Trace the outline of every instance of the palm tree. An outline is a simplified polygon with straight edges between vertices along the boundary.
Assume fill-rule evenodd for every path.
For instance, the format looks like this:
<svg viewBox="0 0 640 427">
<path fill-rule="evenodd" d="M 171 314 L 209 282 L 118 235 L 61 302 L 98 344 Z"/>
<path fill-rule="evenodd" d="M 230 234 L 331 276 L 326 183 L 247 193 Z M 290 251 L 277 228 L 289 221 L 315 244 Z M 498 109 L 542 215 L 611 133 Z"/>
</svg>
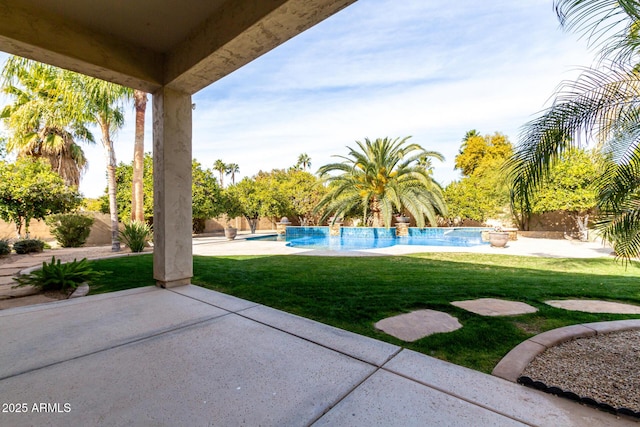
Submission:
<svg viewBox="0 0 640 427">
<path fill-rule="evenodd" d="M 147 98 L 147 94 L 139 90 L 134 90 L 133 94 L 135 113 L 135 138 L 133 164 L 132 187 L 132 215 L 131 219 L 134 221 L 144 221 L 144 190 L 143 186 L 144 170 L 144 135 L 145 117 Z"/>
<path fill-rule="evenodd" d="M 232 186 L 233 185 L 235 184 L 235 175 L 240 172 L 239 167 L 239 165 L 235 163 L 229 163 L 231 164 L 227 164 L 227 168 L 226 172 L 231 175 Z"/>
<path fill-rule="evenodd" d="M 83 150 L 77 145 L 76 140 L 93 143 L 93 136 L 84 124 L 82 113 L 77 104 L 64 103 L 64 92 L 69 89 L 70 80 L 63 70 L 54 67 L 13 56 L 6 62 L 2 72 L 2 91 L 14 100 L 13 104 L 6 105 L 0 115 L 11 134 L 7 144 L 8 150 L 17 153 L 18 157 L 26 156 L 47 159 L 53 170 L 61 176 L 67 185 L 77 187 L 81 176 L 87 165 Z"/>
<path fill-rule="evenodd" d="M 640 50 L 640 37 L 636 29 L 640 16 L 640 8 L 636 0 L 555 0 L 555 7 L 562 25 L 586 34 L 602 47 L 598 68 L 585 69 L 576 81 L 563 83 L 559 88 L 552 106 L 524 126 L 520 142 L 509 164 L 512 180 L 512 202 L 523 211 L 530 210 L 531 196 L 546 179 L 553 164 L 557 162 L 561 154 L 576 146 L 592 144 L 608 161 L 597 184 L 599 189 L 598 202 L 601 215 L 597 225 L 604 238 L 612 242 L 617 254 L 628 259 L 640 253 L 640 126 L 640 72 L 637 67 Z"/>
<path fill-rule="evenodd" d="M 306 169 L 311 167 L 311 158 L 305 153 L 303 153 L 299 155 L 296 166 L 298 167 L 302 167 L 302 170 L 306 170 Z"/>
<path fill-rule="evenodd" d="M 35 151 L 31 148 L 40 148 L 39 153 L 52 153 L 50 146 L 55 147 L 73 161 L 79 161 L 85 157 L 80 155 L 79 147 L 74 147 L 71 143 L 71 135 L 77 135 L 86 141 L 93 141 L 93 136 L 87 129 L 86 124 L 95 123 L 100 128 L 102 135 L 102 143 L 105 149 L 108 161 L 107 170 L 112 239 L 112 250 L 116 251 L 120 250 L 115 175 L 116 159 L 111 136 L 124 124 L 123 103 L 132 96 L 132 90 L 115 84 L 18 57 L 12 57 L 3 71 L 6 82 L 21 78 L 33 85 L 35 103 L 28 104 L 28 97 L 14 90 L 18 100 L 14 107 L 30 104 L 28 108 L 4 109 L 2 116 L 8 118 L 11 126 L 22 131 L 16 134 L 23 140 L 15 140 L 15 147 L 20 150 Z M 34 140 L 32 135 L 40 133 L 39 137 Z M 32 146 L 26 141 L 33 141 Z M 61 166 L 57 169 L 66 169 Z"/>
<path fill-rule="evenodd" d="M 466 132 L 465 135 L 462 140 L 463 146 L 470 138 L 475 137 L 481 136 L 479 132 L 475 129 L 473 129 Z"/>
<path fill-rule="evenodd" d="M 219 172 L 220 180 L 220 186 L 224 188 L 223 182 L 223 178 L 225 173 L 226 175 L 228 167 L 221 159 L 217 159 L 214 164 L 213 169 Z"/>
<path fill-rule="evenodd" d="M 74 73 L 76 90 L 70 94 L 71 101 L 79 103 L 83 109 L 90 117 L 90 121 L 96 124 L 100 129 L 102 136 L 101 140 L 107 159 L 107 176 L 112 242 L 112 251 L 120 251 L 118 220 L 118 211 L 116 197 L 117 192 L 115 171 L 117 165 L 112 136 L 124 125 L 124 102 L 132 96 L 132 90 L 119 85 L 79 74 Z"/>
<path fill-rule="evenodd" d="M 329 183 L 329 191 L 319 204 L 316 210 L 324 210 L 323 220 L 329 216 L 342 217 L 355 207 L 360 207 L 364 213 L 364 220 L 369 222 L 375 227 L 390 225 L 393 213 L 407 211 L 414 216 L 419 227 L 423 227 L 426 219 L 432 224 L 436 224 L 438 214 L 447 214 L 441 187 L 432 178 L 427 170 L 417 164 L 418 160 L 424 156 L 443 160 L 443 156 L 437 152 L 424 150 L 420 145 L 413 143 L 407 144 L 408 137 L 391 140 L 387 138 L 372 141 L 365 139 L 364 143 L 356 141 L 359 149 L 350 148 L 349 156 L 335 156 L 345 160 L 340 163 L 333 163 L 321 167 L 318 172 L 325 182 Z M 329 175 L 330 172 L 338 172 L 338 175 Z"/>
</svg>

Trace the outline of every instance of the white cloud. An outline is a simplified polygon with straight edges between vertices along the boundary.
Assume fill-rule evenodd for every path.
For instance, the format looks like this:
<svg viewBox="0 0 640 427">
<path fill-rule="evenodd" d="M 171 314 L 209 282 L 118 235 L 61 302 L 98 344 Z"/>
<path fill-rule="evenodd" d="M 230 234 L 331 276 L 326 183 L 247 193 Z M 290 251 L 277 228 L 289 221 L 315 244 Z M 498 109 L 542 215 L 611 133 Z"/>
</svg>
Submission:
<svg viewBox="0 0 640 427">
<path fill-rule="evenodd" d="M 576 36 L 562 32 L 548 0 L 502 0 L 489 2 L 430 0 L 361 0 L 353 5 L 195 95 L 193 154 L 205 166 L 210 167 L 216 159 L 239 164 L 241 176 L 252 175 L 259 171 L 292 166 L 303 151 L 310 155 L 314 169 L 332 160 L 331 155 L 348 153 L 345 146 L 364 138 L 413 136 L 414 141 L 444 154 L 448 161 L 436 166 L 435 177 L 445 184 L 458 176 L 453 170 L 453 161 L 465 132 L 473 128 L 483 133 L 504 132 L 516 143 L 519 128 L 544 106 L 557 84 L 576 75 L 574 68 L 591 64 L 593 56 Z M 91 167 L 80 187 L 88 196 L 100 195 L 106 185 L 102 147 L 87 148 Z M 133 148 L 133 113 L 131 109 L 128 122 L 117 138 L 116 151 L 119 161 L 131 162 Z M 149 103 L 146 145 L 151 150 L 151 107 Z"/>
</svg>

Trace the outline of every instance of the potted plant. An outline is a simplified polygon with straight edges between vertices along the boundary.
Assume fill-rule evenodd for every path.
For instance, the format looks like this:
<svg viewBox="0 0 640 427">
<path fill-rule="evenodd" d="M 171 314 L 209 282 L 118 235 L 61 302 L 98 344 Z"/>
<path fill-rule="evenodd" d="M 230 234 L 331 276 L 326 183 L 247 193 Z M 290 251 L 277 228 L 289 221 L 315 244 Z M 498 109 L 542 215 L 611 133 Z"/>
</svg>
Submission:
<svg viewBox="0 0 640 427">
<path fill-rule="evenodd" d="M 509 231 L 504 231 L 499 227 L 494 230 L 488 233 L 489 237 L 489 242 L 492 247 L 497 247 L 501 248 L 505 247 L 509 239 Z"/>
<path fill-rule="evenodd" d="M 226 225 L 224 229 L 224 233 L 225 237 L 229 240 L 233 240 L 236 238 L 238 229 L 232 226 L 230 222 L 232 218 L 235 218 L 242 215 L 242 209 L 238 200 L 229 192 L 225 191 L 222 196 L 221 200 L 223 208 L 223 211 L 226 217 Z"/>
<path fill-rule="evenodd" d="M 409 217 L 402 214 L 397 214 L 395 217 L 396 222 L 399 223 L 408 223 L 410 222 L 410 218 Z"/>
</svg>

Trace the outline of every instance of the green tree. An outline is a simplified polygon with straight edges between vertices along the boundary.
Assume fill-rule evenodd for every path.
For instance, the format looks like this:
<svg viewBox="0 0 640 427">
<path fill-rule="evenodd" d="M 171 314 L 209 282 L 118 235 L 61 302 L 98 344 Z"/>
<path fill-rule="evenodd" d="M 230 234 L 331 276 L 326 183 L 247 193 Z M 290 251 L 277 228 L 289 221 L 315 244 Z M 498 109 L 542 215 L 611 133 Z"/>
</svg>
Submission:
<svg viewBox="0 0 640 427">
<path fill-rule="evenodd" d="M 604 158 L 608 159 L 605 169 L 596 183 L 598 190 L 598 205 L 601 215 L 597 224 L 605 238 L 613 243 L 617 254 L 626 258 L 636 257 L 640 252 L 640 185 L 637 172 L 640 166 L 640 107 L 638 61 L 640 42 L 638 27 L 640 8 L 637 1 L 575 0 L 555 0 L 555 7 L 563 27 L 586 34 L 592 43 L 600 47 L 602 57 L 596 68 L 586 69 L 574 82 L 565 82 L 559 87 L 552 105 L 525 126 L 520 143 L 510 163 L 513 198 L 525 211 L 530 211 L 534 195 L 544 183 L 562 154 L 574 147 L 580 146 L 582 141 L 593 144 Z"/>
<path fill-rule="evenodd" d="M 119 220 L 124 223 L 130 220 L 132 213 L 132 192 L 133 170 L 133 163 L 127 164 L 120 162 L 116 168 L 116 184 L 117 192 L 116 196 L 117 200 Z M 144 221 L 150 223 L 153 221 L 153 160 L 150 154 L 148 153 L 144 155 L 143 166 L 144 170 L 143 175 L 144 183 L 143 187 L 144 191 L 143 202 Z M 108 186 L 104 194 L 100 199 L 100 211 L 103 213 L 109 213 L 109 203 Z"/>
<path fill-rule="evenodd" d="M 11 163 L 4 161 L 0 161 L 0 218 L 6 221 L 14 223 L 17 236 L 22 237 L 23 228 L 28 239 L 29 233 L 29 227 L 31 219 L 44 219 L 47 215 L 68 212 L 81 204 L 81 198 L 75 189 L 67 187 L 61 177 L 52 170 L 46 161 L 23 158 Z"/>
<path fill-rule="evenodd" d="M 287 210 L 287 201 L 284 195 L 278 191 L 278 187 L 273 185 L 272 177 L 266 173 L 262 172 L 253 178 L 246 177 L 238 183 L 229 187 L 225 191 L 225 196 L 228 200 L 227 207 L 231 207 L 235 210 L 232 212 L 225 212 L 230 216 L 239 213 L 246 218 L 249 223 L 252 234 L 255 233 L 258 222 L 261 217 L 268 218 L 273 222 Z"/>
<path fill-rule="evenodd" d="M 262 188 L 271 190 L 265 195 L 276 198 L 276 203 L 269 204 L 271 210 L 263 212 L 274 223 L 284 216 L 291 218 L 297 218 L 302 226 L 312 222 L 317 222 L 319 216 L 313 211 L 320 201 L 326 190 L 321 184 L 319 179 L 310 173 L 294 167 L 287 170 L 275 169 L 270 172 L 259 172 L 254 178 Z"/>
<path fill-rule="evenodd" d="M 562 153 L 557 163 L 553 165 L 542 187 L 534 194 L 532 202 L 532 213 L 540 213 L 551 212 L 560 210 L 569 213 L 573 218 L 581 234 L 581 239 L 586 241 L 589 216 L 597 206 L 597 190 L 595 185 L 601 170 L 596 153 L 574 148 Z"/>
<path fill-rule="evenodd" d="M 202 168 L 201 164 L 195 158 L 192 162 L 192 208 L 195 230 L 207 219 L 215 217 L 222 213 L 221 205 L 221 190 L 214 175 L 212 170 Z M 126 222 L 130 219 L 132 207 L 131 200 L 133 169 L 133 162 L 129 164 L 120 163 L 116 168 L 117 200 L 119 211 L 120 221 Z M 153 159 L 148 152 L 144 158 L 144 220 L 150 224 L 153 220 Z M 100 198 L 102 212 L 108 213 L 109 205 L 108 193 Z"/>
<path fill-rule="evenodd" d="M 445 197 L 449 211 L 449 218 L 455 221 L 462 219 L 470 219 L 481 222 L 491 218 L 498 218 L 508 212 L 509 202 L 509 189 L 505 179 L 505 174 L 501 171 L 502 166 L 512 153 L 512 145 L 506 136 L 498 132 L 491 135 L 481 136 L 475 129 L 467 132 L 462 141 L 461 148 L 455 159 L 455 166 L 462 171 L 463 176 L 461 180 L 449 184 L 445 190 Z"/>
<path fill-rule="evenodd" d="M 431 224 L 436 225 L 438 215 L 446 215 L 447 210 L 440 185 L 434 181 L 426 169 L 416 163 L 424 156 L 443 160 L 442 154 L 432 151 L 427 151 L 418 144 L 406 142 L 410 137 L 392 139 L 387 138 L 371 141 L 367 138 L 364 142 L 356 141 L 359 150 L 349 147 L 349 156 L 335 156 L 345 160 L 340 163 L 333 163 L 320 167 L 319 173 L 325 182 L 330 184 L 327 193 L 318 205 L 317 209 L 324 212 L 322 220 L 330 216 L 343 217 L 356 206 L 362 209 L 365 223 L 375 226 L 390 226 L 393 213 L 407 211 L 415 218 L 418 226 L 424 227 L 426 218 Z M 336 171 L 338 175 L 329 175 Z"/>
<path fill-rule="evenodd" d="M 200 163 L 194 159 L 192 162 L 192 215 L 194 223 L 194 231 L 199 232 L 203 230 L 205 220 L 216 217 L 223 213 L 223 203 L 222 199 L 221 188 L 213 174 L 212 170 L 202 168 Z"/>
<path fill-rule="evenodd" d="M 75 140 L 94 144 L 93 136 L 86 126 L 86 118 L 80 104 L 67 101 L 67 95 L 72 89 L 72 73 L 58 68 L 12 55 L 7 61 L 2 71 L 2 90 L 13 102 L 5 106 L 0 113 L 0 117 L 10 133 L 7 148 L 22 157 L 45 158 L 50 164 L 52 169 L 58 173 L 68 185 L 78 187 L 81 175 L 87 164 L 84 153 Z"/>
<path fill-rule="evenodd" d="M 513 148 L 507 136 L 497 132 L 492 135 L 481 136 L 475 129 L 467 132 L 460 149 L 459 153 L 455 159 L 455 168 L 460 170 L 464 176 L 470 176 L 476 173 L 482 174 L 486 168 L 495 166 L 494 160 L 504 162 L 512 153 Z"/>
</svg>

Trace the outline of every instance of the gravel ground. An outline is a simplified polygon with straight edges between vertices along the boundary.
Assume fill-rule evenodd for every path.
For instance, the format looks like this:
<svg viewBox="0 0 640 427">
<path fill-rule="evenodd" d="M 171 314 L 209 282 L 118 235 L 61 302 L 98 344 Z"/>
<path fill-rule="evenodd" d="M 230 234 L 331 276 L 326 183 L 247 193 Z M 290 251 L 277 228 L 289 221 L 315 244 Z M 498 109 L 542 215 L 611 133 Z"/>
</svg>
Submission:
<svg viewBox="0 0 640 427">
<path fill-rule="evenodd" d="M 555 386 L 565 391 L 570 391 L 581 397 L 588 397 L 600 403 L 606 403 L 616 408 L 627 408 L 637 412 L 640 411 L 640 373 L 638 366 L 640 359 L 640 330 L 632 330 L 576 339 L 548 349 L 531 362 L 522 374 L 536 381 L 540 381 L 549 387 Z"/>
</svg>

